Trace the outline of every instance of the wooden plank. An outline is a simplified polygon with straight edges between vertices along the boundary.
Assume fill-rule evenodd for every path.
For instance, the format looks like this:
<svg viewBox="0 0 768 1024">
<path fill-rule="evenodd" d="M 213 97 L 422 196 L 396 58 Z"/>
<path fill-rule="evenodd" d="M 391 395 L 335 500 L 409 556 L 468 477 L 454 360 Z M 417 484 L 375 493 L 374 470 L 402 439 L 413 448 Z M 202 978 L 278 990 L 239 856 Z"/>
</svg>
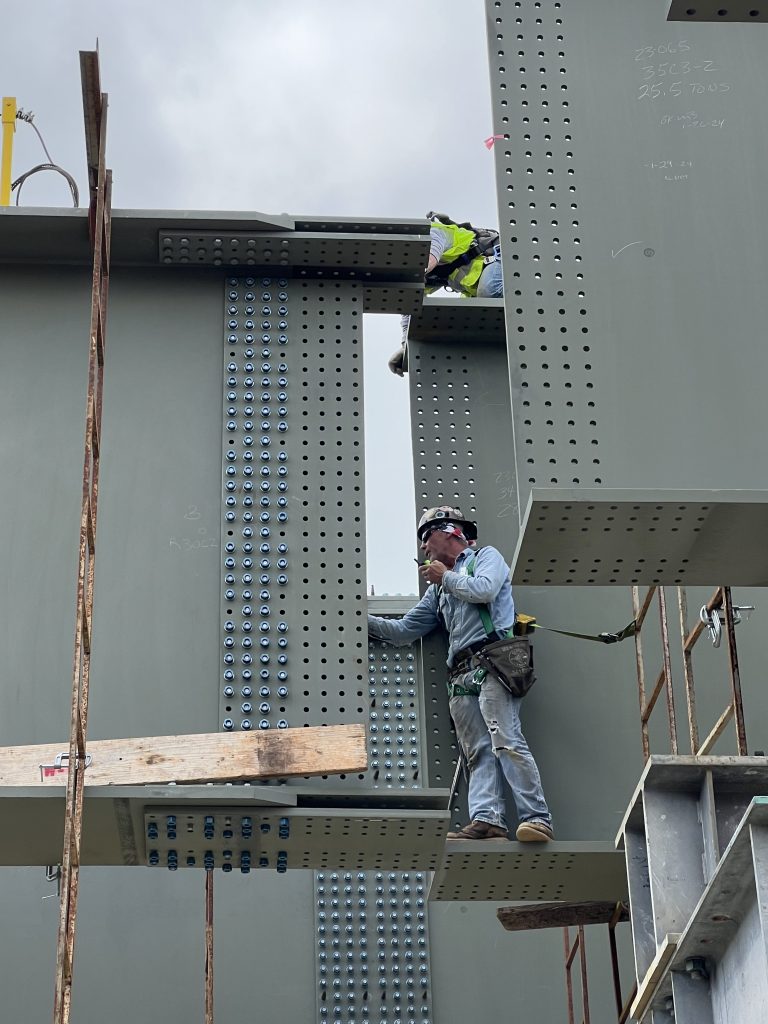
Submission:
<svg viewBox="0 0 768 1024">
<path fill-rule="evenodd" d="M 220 733 L 89 741 L 86 749 L 91 761 L 85 772 L 85 786 L 242 781 L 276 777 L 305 776 L 361 772 L 367 769 L 365 725 L 361 724 L 234 733 Z M 60 786 L 67 780 L 67 747 L 64 743 L 0 748 L 0 786 Z M 55 764 L 64 752 L 63 764 Z"/>
<path fill-rule="evenodd" d="M 680 936 L 680 933 L 667 933 L 650 967 L 638 988 L 637 994 L 630 1008 L 630 1019 L 642 1022 L 659 985 L 666 976 L 667 968 L 675 953 Z"/>
<path fill-rule="evenodd" d="M 629 914 L 625 904 L 608 901 L 591 901 L 589 902 L 548 902 L 526 907 L 504 907 L 497 910 L 497 917 L 504 928 L 509 931 L 532 930 L 536 929 L 610 923 L 619 908 L 616 922 L 629 920 Z"/>
</svg>

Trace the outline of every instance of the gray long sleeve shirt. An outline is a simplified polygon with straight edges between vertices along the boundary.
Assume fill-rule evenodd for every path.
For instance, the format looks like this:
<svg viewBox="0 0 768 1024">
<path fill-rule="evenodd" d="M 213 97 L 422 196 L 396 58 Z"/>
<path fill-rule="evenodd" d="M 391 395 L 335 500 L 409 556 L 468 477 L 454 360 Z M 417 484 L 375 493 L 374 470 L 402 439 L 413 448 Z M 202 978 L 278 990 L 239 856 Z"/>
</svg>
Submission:
<svg viewBox="0 0 768 1024">
<path fill-rule="evenodd" d="M 441 588 L 432 583 L 417 605 L 402 617 L 394 619 L 368 615 L 368 628 L 371 635 L 401 647 L 441 626 L 441 615 L 449 634 L 448 666 L 452 667 L 456 652 L 488 636 L 476 606 L 488 604 L 494 627 L 499 630 L 511 629 L 515 618 L 514 604 L 509 576 L 509 567 L 498 550 L 488 545 L 476 551 L 468 547 L 459 555 L 453 568 L 444 574 Z M 467 568 L 472 558 L 475 558 L 473 576 L 468 575 Z"/>
</svg>

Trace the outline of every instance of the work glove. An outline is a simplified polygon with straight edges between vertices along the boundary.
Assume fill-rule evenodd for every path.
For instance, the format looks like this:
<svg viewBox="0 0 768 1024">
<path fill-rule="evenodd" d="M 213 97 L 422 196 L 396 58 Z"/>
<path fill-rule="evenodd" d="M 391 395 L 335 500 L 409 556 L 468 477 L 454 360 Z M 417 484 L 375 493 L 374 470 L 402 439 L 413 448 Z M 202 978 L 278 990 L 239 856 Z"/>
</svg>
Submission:
<svg viewBox="0 0 768 1024">
<path fill-rule="evenodd" d="M 404 374 L 405 347 L 401 346 L 388 360 L 388 366 L 392 373 L 402 378 Z"/>
</svg>

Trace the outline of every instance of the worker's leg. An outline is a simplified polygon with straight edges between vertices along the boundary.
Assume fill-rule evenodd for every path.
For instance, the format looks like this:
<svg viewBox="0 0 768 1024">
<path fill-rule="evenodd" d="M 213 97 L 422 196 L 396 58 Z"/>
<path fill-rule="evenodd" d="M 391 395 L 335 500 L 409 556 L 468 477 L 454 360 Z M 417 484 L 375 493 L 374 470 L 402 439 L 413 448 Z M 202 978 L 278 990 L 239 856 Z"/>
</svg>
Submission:
<svg viewBox="0 0 768 1024">
<path fill-rule="evenodd" d="M 478 282 L 477 295 L 480 298 L 494 298 L 503 296 L 503 282 L 500 250 L 496 260 L 485 267 Z"/>
<path fill-rule="evenodd" d="M 470 821 L 480 820 L 506 829 L 505 803 L 502 779 L 497 759 L 494 755 L 488 729 L 479 707 L 479 698 L 475 696 L 455 696 L 450 699 L 450 710 L 456 730 L 456 734 L 467 762 L 469 773 L 469 793 L 468 798 Z"/>
<path fill-rule="evenodd" d="M 479 700 L 479 709 L 489 732 L 494 753 L 512 790 L 519 821 L 535 820 L 551 825 L 551 817 L 544 795 L 538 768 L 522 733 L 519 713 L 521 698 L 512 697 L 495 677 L 489 673 L 483 682 Z"/>
</svg>

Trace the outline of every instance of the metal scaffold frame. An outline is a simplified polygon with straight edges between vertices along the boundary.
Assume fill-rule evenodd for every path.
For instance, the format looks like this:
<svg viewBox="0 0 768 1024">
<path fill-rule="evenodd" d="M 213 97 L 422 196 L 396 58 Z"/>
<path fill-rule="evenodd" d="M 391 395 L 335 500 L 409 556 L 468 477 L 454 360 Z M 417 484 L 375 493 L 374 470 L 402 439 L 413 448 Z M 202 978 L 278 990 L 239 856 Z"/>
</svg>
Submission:
<svg viewBox="0 0 768 1024">
<path fill-rule="evenodd" d="M 107 115 L 107 95 L 101 92 L 98 52 L 81 51 L 80 55 L 90 199 L 89 228 L 93 260 L 88 377 L 82 491 L 70 727 L 63 851 L 61 869 L 60 912 L 57 943 L 54 1024 L 68 1024 L 70 1018 L 72 978 L 78 897 L 90 676 L 91 632 L 93 606 L 105 346 L 110 257 L 112 172 L 105 167 Z"/>
<path fill-rule="evenodd" d="M 717 588 L 703 609 L 700 621 L 689 632 L 686 589 L 677 587 L 678 605 L 682 647 L 689 735 L 691 753 L 697 756 L 708 754 L 730 720 L 734 720 L 738 754 L 743 757 L 748 753 L 735 631 L 736 618 L 730 587 L 722 586 Z M 636 624 L 635 645 L 642 742 L 644 762 L 651 756 L 648 727 L 651 716 L 663 688 L 666 695 L 668 726 L 671 754 L 679 754 L 672 676 L 668 619 L 664 586 L 650 586 L 641 601 L 639 588 L 635 586 L 632 590 L 633 612 Z M 727 647 L 731 699 L 704 740 L 700 743 L 696 710 L 692 657 L 692 649 L 710 622 L 719 633 L 721 626 L 719 616 L 722 609 Z M 662 666 L 650 695 L 646 699 L 646 681 L 641 629 L 656 594 L 658 598 L 662 648 Z"/>
<path fill-rule="evenodd" d="M 568 1024 L 576 1024 L 576 1020 L 572 976 L 572 970 L 577 951 L 579 955 L 579 971 L 581 990 L 582 1024 L 590 1024 L 589 994 L 586 952 L 585 923 L 596 923 L 600 918 L 601 906 L 584 904 L 582 913 L 586 911 L 587 921 L 579 921 L 576 925 L 576 936 L 571 942 L 570 926 L 563 927 L 563 935 L 568 1013 Z M 619 922 L 628 920 L 627 907 L 619 901 L 613 908 L 608 908 L 603 919 L 607 925 L 611 958 L 612 977 L 617 1016 L 617 1024 L 624 1024 L 628 1020 L 631 1004 L 636 994 L 638 985 L 634 985 L 628 998 L 624 1000 L 622 994 L 617 945 L 615 931 Z M 588 915 L 594 907 L 594 917 L 590 921 Z"/>
</svg>

